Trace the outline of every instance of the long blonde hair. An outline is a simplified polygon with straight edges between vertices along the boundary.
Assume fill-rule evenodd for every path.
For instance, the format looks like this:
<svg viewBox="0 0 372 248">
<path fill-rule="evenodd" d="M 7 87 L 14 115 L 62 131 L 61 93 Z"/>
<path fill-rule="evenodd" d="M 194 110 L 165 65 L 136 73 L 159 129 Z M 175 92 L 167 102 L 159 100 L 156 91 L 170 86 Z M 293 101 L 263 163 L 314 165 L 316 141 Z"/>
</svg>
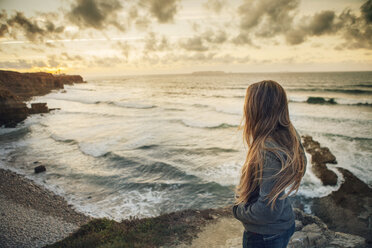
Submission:
<svg viewBox="0 0 372 248">
<path fill-rule="evenodd" d="M 289 190 L 279 199 L 284 199 L 293 191 L 297 192 L 305 170 L 305 163 L 299 139 L 297 133 L 290 120 L 286 93 L 279 83 L 271 80 L 266 80 L 249 85 L 247 89 L 245 98 L 244 111 L 244 115 L 241 123 L 238 129 L 243 129 L 243 138 L 249 149 L 247 153 L 246 159 L 242 168 L 240 182 L 236 189 L 236 204 L 248 201 L 251 195 L 260 185 L 262 181 L 264 154 L 264 150 L 273 152 L 281 162 L 281 170 L 275 174 L 275 183 L 273 189 L 268 195 L 269 203 L 272 209 L 280 194 L 289 186 Z M 275 142 L 278 146 L 272 147 L 265 146 L 265 141 Z M 286 156 L 280 156 L 280 152 Z M 241 124 L 244 120 L 244 125 Z"/>
</svg>

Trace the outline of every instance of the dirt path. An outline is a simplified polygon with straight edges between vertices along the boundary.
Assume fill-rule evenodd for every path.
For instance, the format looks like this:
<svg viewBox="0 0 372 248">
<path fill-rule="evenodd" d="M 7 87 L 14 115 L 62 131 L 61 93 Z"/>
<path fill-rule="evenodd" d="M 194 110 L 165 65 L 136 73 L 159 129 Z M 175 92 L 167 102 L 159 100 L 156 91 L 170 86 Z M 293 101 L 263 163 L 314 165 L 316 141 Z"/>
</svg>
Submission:
<svg viewBox="0 0 372 248">
<path fill-rule="evenodd" d="M 214 223 L 210 223 L 205 226 L 198 235 L 198 237 L 193 240 L 191 245 L 181 245 L 177 248 L 184 248 L 188 247 L 197 248 L 242 248 L 242 241 L 243 227 L 241 223 L 237 220 L 233 218 L 229 217 L 222 217 Z"/>
</svg>

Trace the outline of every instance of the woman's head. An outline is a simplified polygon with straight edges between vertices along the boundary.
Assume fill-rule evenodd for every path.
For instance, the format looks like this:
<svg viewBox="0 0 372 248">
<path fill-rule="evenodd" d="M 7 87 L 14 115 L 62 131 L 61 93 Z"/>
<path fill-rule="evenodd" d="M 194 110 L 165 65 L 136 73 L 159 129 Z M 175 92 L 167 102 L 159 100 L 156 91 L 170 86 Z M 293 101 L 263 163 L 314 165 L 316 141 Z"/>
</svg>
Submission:
<svg viewBox="0 0 372 248">
<path fill-rule="evenodd" d="M 249 148 L 245 162 L 242 168 L 242 173 L 240 183 L 237 188 L 237 197 L 236 202 L 239 203 L 248 201 L 250 195 L 259 185 L 262 179 L 263 159 L 263 151 L 267 150 L 276 154 L 281 161 L 282 165 L 281 171 L 277 174 L 276 183 L 272 191 L 268 197 L 273 206 L 279 195 L 282 192 L 289 186 L 291 186 L 288 193 L 284 196 L 288 196 L 293 191 L 297 191 L 304 172 L 305 166 L 299 139 L 289 117 L 287 98 L 285 91 L 277 82 L 269 80 L 265 80 L 252 84 L 247 88 L 244 106 L 244 114 L 243 118 L 244 124 L 239 127 L 243 129 L 243 138 Z M 269 147 L 265 145 L 267 140 L 275 143 L 279 146 L 273 147 Z M 284 153 L 286 159 L 279 155 L 279 152 Z"/>
<path fill-rule="evenodd" d="M 284 90 L 276 81 L 266 80 L 251 85 L 247 88 L 244 107 L 245 127 L 244 125 L 247 140 L 246 141 L 249 145 L 254 140 L 269 136 L 274 130 L 282 128 L 288 128 L 290 124 L 287 100 L 286 94 Z"/>
</svg>

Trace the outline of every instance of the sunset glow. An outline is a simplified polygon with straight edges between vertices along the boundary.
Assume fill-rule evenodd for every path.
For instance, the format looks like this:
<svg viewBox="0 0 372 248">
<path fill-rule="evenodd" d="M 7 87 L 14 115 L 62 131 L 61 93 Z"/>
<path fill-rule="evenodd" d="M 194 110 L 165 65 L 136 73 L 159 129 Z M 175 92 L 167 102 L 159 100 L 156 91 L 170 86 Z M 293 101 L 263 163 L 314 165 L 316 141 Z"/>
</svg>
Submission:
<svg viewBox="0 0 372 248">
<path fill-rule="evenodd" d="M 334 1 L 266 0 L 236 0 L 232 1 L 220 0 L 189 1 L 173 0 L 166 1 L 156 0 L 121 1 L 85 0 L 51 1 L 31 0 L 26 2 L 18 0 L 5 0 L 1 2 L 0 27 L 0 69 L 26 71 L 54 71 L 60 68 L 64 71 L 86 74 L 141 74 L 164 73 L 185 73 L 200 70 L 221 70 L 235 72 L 320 71 L 353 71 L 370 70 L 372 66 L 372 52 L 371 1 L 351 0 Z"/>
</svg>

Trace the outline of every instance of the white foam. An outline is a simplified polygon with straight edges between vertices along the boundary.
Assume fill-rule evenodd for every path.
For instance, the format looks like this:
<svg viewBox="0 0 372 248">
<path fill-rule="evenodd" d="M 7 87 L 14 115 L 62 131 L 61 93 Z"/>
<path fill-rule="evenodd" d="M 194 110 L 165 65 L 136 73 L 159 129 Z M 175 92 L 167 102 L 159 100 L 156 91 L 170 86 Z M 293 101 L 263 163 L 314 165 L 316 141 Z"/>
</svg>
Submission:
<svg viewBox="0 0 372 248">
<path fill-rule="evenodd" d="M 203 169 L 199 171 L 195 171 L 191 172 L 193 174 L 206 180 L 211 182 L 215 182 L 224 186 L 229 186 L 234 185 L 234 186 L 238 184 L 240 179 L 239 177 L 240 173 L 240 170 L 244 162 L 240 162 L 232 161 L 231 162 L 227 162 L 222 164 L 215 167 L 208 167 L 207 169 Z"/>
<path fill-rule="evenodd" d="M 220 126 L 225 124 L 227 125 L 234 126 L 238 124 L 236 124 L 216 122 L 209 122 L 209 123 L 197 121 L 195 120 L 184 120 L 184 119 L 180 121 L 184 124 L 184 125 L 188 127 L 205 128 L 216 128 Z"/>
<path fill-rule="evenodd" d="M 320 179 L 313 173 L 312 169 L 312 165 L 310 159 L 311 155 L 307 154 L 306 153 L 307 161 L 307 167 L 306 172 L 302 180 L 298 193 L 298 195 L 301 195 L 310 198 L 318 197 L 322 197 L 327 195 L 334 191 L 338 190 L 343 181 L 343 177 L 341 173 L 337 170 L 336 169 L 331 167 L 332 166 L 326 166 L 330 169 L 335 172 L 338 177 L 337 185 L 333 186 L 324 186 Z"/>
<path fill-rule="evenodd" d="M 243 114 L 243 109 L 240 107 L 226 106 L 228 107 L 224 106 L 220 105 L 222 106 L 215 107 L 215 110 L 218 112 L 229 114 L 242 116 Z"/>
<path fill-rule="evenodd" d="M 104 155 L 112 150 L 111 147 L 118 143 L 118 139 L 109 139 L 99 142 L 79 142 L 79 149 L 85 154 L 95 157 L 100 157 Z"/>
<path fill-rule="evenodd" d="M 68 202 L 69 202 L 76 207 L 74 208 L 81 212 L 97 218 L 101 218 L 105 217 L 119 221 L 127 219 L 131 216 L 142 217 L 150 217 L 157 216 L 162 213 L 160 210 L 163 203 L 170 200 L 167 196 L 165 191 L 154 191 L 151 189 L 145 189 L 140 192 L 137 190 L 121 192 L 117 192 L 114 196 L 109 196 L 100 201 L 96 201 L 92 198 L 93 202 L 89 203 L 86 199 L 79 199 L 76 197 L 68 197 Z"/>
<path fill-rule="evenodd" d="M 114 105 L 127 108 L 145 109 L 147 109 L 156 107 L 155 105 L 143 103 L 137 102 L 113 102 Z"/>
</svg>

